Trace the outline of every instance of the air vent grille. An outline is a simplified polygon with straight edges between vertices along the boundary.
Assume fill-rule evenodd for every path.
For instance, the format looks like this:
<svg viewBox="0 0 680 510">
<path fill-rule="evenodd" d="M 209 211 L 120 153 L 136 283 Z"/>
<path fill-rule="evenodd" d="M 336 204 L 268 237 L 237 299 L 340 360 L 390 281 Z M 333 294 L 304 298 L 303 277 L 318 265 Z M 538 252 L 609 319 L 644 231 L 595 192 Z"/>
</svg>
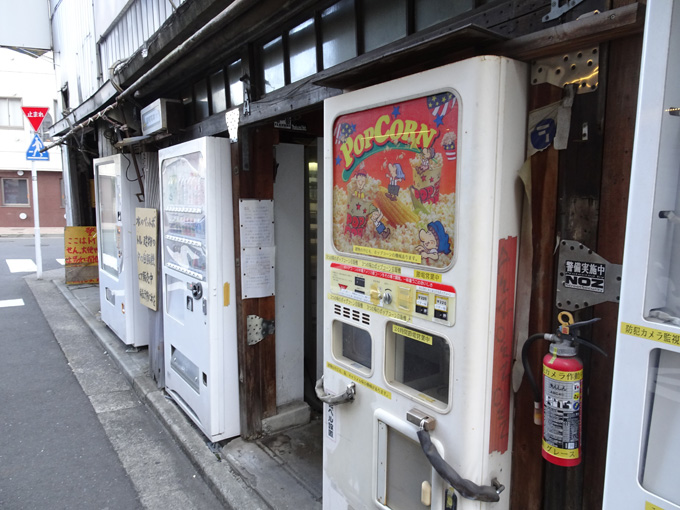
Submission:
<svg viewBox="0 0 680 510">
<path fill-rule="evenodd" d="M 343 317 L 347 319 L 367 325 L 370 325 L 370 315 L 364 312 L 339 305 L 340 304 L 334 304 L 334 313 L 339 316 Z"/>
</svg>

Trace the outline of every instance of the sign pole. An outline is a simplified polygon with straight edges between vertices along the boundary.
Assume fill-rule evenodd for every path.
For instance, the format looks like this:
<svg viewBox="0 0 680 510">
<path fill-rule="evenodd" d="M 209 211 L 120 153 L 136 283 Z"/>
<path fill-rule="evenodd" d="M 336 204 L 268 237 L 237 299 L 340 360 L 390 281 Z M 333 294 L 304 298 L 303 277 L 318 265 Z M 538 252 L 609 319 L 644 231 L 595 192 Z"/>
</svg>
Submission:
<svg viewBox="0 0 680 510">
<path fill-rule="evenodd" d="M 40 232 L 39 211 L 38 190 L 37 173 L 34 159 L 31 162 L 32 188 L 33 199 L 34 221 L 35 249 L 36 255 L 37 279 L 42 279 L 42 258 L 41 249 Z"/>
<path fill-rule="evenodd" d="M 49 161 L 49 155 L 46 151 L 44 155 L 39 151 L 45 148 L 37 133 L 42 123 L 49 108 L 45 107 L 22 107 L 23 112 L 33 128 L 34 133 L 26 155 L 27 160 L 31 161 L 32 190 L 33 200 L 34 222 L 35 247 L 36 255 L 37 280 L 42 278 L 42 258 L 40 236 L 39 207 L 37 173 L 35 163 L 36 159 L 44 161 Z"/>
</svg>

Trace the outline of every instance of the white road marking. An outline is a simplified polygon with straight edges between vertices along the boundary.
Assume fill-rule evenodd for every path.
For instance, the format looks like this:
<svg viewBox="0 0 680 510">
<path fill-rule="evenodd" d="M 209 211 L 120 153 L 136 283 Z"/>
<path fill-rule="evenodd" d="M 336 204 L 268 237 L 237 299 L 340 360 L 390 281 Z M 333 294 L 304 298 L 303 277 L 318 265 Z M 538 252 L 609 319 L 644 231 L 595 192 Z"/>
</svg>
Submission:
<svg viewBox="0 0 680 510">
<path fill-rule="evenodd" d="M 61 258 L 62 259 L 56 259 L 56 260 L 59 264 L 63 266 L 64 264 L 65 266 L 65 259 Z"/>
<path fill-rule="evenodd" d="M 6 259 L 7 264 L 11 273 L 22 272 L 37 272 L 37 267 L 32 259 Z"/>
<path fill-rule="evenodd" d="M 24 306 L 25 303 L 24 303 L 23 299 L 12 299 L 10 300 L 0 300 L 0 308 L 10 307 L 23 306 Z"/>
</svg>

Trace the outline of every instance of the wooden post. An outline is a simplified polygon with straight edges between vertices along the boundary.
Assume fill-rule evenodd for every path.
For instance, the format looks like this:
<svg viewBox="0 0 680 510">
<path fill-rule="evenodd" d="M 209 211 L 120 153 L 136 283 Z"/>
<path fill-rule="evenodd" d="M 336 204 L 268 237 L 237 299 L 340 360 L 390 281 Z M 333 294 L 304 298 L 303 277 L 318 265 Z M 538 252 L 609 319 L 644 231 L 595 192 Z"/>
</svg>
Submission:
<svg viewBox="0 0 680 510">
<path fill-rule="evenodd" d="M 267 320 L 275 320 L 275 296 L 241 300 L 241 278 L 237 278 L 236 288 L 237 302 L 237 319 L 241 418 L 241 435 L 248 440 L 262 434 L 262 419 L 274 415 L 276 411 L 276 382 L 275 335 L 269 335 L 255 345 L 247 345 L 247 315 L 256 315 Z M 240 229 L 238 200 L 246 198 L 273 199 L 273 146 L 275 142 L 275 129 L 268 127 L 252 129 L 248 136 L 241 137 L 238 146 L 232 146 L 232 153 L 235 231 L 236 268 L 239 275 L 241 266 L 239 234 Z M 247 171 L 243 171 L 244 165 L 240 158 L 242 151 L 251 156 Z M 250 144 L 249 150 L 243 151 L 242 144 Z"/>
</svg>

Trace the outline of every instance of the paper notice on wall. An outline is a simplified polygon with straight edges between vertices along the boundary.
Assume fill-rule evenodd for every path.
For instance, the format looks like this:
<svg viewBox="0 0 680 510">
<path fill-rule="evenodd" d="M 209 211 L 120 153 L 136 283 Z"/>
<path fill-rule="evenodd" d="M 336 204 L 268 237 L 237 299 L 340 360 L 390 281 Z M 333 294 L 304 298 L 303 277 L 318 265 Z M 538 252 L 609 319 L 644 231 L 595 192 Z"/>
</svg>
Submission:
<svg viewBox="0 0 680 510">
<path fill-rule="evenodd" d="M 243 199 L 239 201 L 239 215 L 241 258 L 241 279 L 242 299 L 249 299 L 273 296 L 275 292 L 275 248 L 273 200 Z"/>
<path fill-rule="evenodd" d="M 242 199 L 239 204 L 240 240 L 241 248 L 268 247 L 272 247 L 275 245 L 274 234 L 274 213 L 272 200 Z"/>
<path fill-rule="evenodd" d="M 155 311 L 158 309 L 157 298 L 158 294 L 157 290 L 158 286 L 157 281 L 158 268 L 157 261 L 157 250 L 158 214 L 156 209 L 146 208 L 136 208 L 135 211 L 137 269 L 139 286 L 139 297 L 141 304 Z"/>
<path fill-rule="evenodd" d="M 275 293 L 275 247 L 242 248 L 241 266 L 242 272 L 241 277 L 242 299 L 246 299 L 273 296 Z"/>
</svg>

